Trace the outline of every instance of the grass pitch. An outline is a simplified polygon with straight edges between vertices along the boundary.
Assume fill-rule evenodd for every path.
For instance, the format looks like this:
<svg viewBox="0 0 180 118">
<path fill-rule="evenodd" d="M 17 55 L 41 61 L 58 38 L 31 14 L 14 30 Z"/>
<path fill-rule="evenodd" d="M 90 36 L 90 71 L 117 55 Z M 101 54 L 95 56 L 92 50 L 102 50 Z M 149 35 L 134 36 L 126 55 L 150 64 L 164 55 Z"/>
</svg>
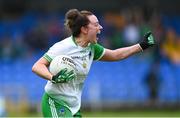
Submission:
<svg viewBox="0 0 180 118">
<path fill-rule="evenodd" d="M 180 110 L 176 109 L 178 110 L 127 110 L 111 111 L 84 111 L 82 110 L 81 112 L 83 117 L 166 117 L 170 118 L 171 117 L 180 117 Z M 42 117 L 41 113 L 40 112 L 38 113 L 9 113 L 8 112 L 7 117 Z"/>
</svg>

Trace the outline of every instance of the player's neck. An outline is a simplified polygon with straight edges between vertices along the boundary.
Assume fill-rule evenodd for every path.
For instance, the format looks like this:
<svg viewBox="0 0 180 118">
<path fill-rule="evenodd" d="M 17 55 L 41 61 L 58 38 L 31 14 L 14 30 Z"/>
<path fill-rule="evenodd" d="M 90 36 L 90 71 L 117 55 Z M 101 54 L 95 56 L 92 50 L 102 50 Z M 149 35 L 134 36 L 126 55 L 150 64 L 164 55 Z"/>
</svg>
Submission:
<svg viewBox="0 0 180 118">
<path fill-rule="evenodd" d="M 75 37 L 75 41 L 77 45 L 83 47 L 87 47 L 89 43 L 85 38 L 81 37 L 77 37 L 76 39 Z"/>
</svg>

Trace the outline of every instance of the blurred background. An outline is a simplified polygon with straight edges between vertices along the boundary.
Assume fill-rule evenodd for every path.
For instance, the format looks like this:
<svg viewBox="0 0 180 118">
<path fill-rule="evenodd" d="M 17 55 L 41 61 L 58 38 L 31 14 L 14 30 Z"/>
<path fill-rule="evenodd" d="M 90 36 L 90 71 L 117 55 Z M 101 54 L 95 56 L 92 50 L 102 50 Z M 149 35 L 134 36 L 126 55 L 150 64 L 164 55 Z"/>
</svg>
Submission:
<svg viewBox="0 0 180 118">
<path fill-rule="evenodd" d="M 0 87 L 0 116 L 41 116 L 41 98 L 44 92 L 44 87 L 47 81 L 42 79 L 31 72 L 32 65 L 47 51 L 50 46 L 68 36 L 67 32 L 64 28 L 64 16 L 67 11 L 72 8 L 76 8 L 80 10 L 91 10 L 99 19 L 100 23 L 104 28 L 100 36 L 99 43 L 107 48 L 114 49 L 131 45 L 140 42 L 144 33 L 151 30 L 158 44 L 152 48 L 121 61 L 115 62 L 94 62 L 91 69 L 88 77 L 85 83 L 82 99 L 82 112 L 84 116 L 170 116 L 180 116 L 180 21 L 180 1 L 178 0 L 121 0 L 108 0 L 104 1 L 98 0 L 0 0 Z"/>
</svg>

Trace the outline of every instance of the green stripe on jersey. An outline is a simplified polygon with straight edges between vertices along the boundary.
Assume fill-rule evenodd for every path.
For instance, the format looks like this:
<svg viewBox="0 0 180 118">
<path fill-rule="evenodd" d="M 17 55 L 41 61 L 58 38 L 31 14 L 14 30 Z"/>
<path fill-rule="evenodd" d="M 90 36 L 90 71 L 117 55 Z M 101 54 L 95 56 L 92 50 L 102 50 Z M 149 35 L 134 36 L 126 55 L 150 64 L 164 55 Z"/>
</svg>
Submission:
<svg viewBox="0 0 180 118">
<path fill-rule="evenodd" d="M 43 58 L 44 58 L 49 62 L 53 61 L 51 60 L 53 59 L 46 54 L 44 54 Z"/>
</svg>

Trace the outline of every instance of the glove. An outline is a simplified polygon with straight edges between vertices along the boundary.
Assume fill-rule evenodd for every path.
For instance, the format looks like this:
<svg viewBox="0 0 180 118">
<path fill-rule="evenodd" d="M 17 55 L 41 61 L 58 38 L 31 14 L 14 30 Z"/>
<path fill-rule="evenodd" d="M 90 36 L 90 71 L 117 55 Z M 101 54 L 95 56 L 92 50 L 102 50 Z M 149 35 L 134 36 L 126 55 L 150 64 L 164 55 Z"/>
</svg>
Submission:
<svg viewBox="0 0 180 118">
<path fill-rule="evenodd" d="M 146 32 L 143 38 L 143 41 L 139 43 L 142 49 L 144 50 L 154 45 L 155 43 L 154 38 L 151 32 L 147 32 L 147 34 Z"/>
<path fill-rule="evenodd" d="M 73 70 L 72 70 L 68 72 L 68 70 L 69 69 L 65 68 L 63 69 L 58 73 L 52 77 L 51 82 L 54 83 L 65 83 L 75 78 L 76 76 Z"/>
</svg>

